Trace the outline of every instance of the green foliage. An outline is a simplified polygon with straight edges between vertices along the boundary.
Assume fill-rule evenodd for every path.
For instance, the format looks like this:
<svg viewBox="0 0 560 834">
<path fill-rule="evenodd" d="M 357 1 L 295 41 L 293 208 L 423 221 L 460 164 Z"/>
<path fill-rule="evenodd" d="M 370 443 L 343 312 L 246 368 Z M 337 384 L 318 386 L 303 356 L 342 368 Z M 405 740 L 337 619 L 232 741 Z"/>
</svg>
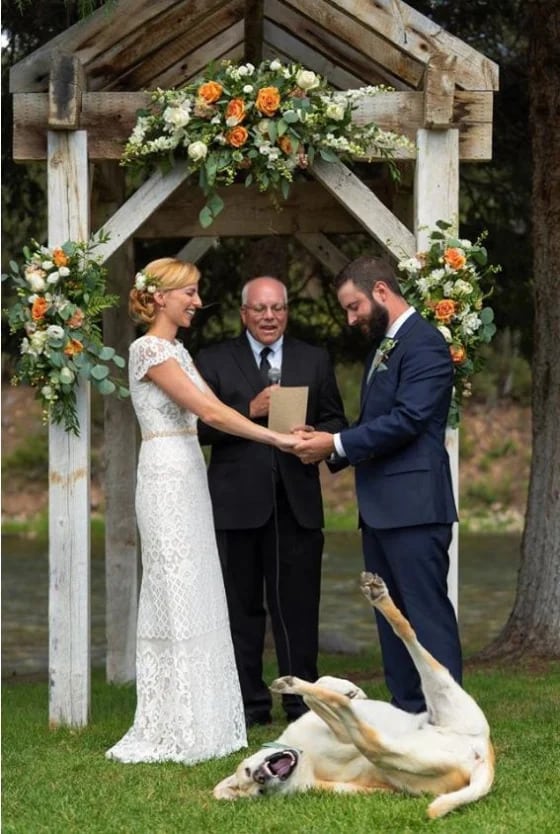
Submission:
<svg viewBox="0 0 560 834">
<path fill-rule="evenodd" d="M 11 332 L 20 335 L 19 357 L 13 379 L 14 384 L 24 383 L 33 387 L 42 405 L 45 419 L 64 426 L 64 430 L 79 434 L 76 391 L 80 381 L 90 381 L 102 395 L 115 393 L 122 397 L 128 396 L 128 389 L 110 376 L 109 361 L 121 370 L 126 362 L 113 348 L 103 345 L 101 329 L 101 312 L 117 304 L 117 297 L 106 292 L 106 269 L 93 250 L 107 239 L 101 236 L 87 241 L 68 241 L 52 250 L 32 240 L 32 249 L 24 247 L 24 264 L 10 261 L 10 275 L 2 275 L 2 281 L 9 278 L 16 289 L 16 301 L 6 310 Z"/>
<path fill-rule="evenodd" d="M 178 764 L 125 765 L 107 761 L 103 752 L 121 736 L 132 720 L 135 702 L 134 687 L 107 686 L 101 672 L 94 673 L 92 721 L 86 729 L 47 729 L 47 683 L 4 685 L 2 692 L 3 726 L 3 831 L 7 834 L 125 834 L 214 833 L 235 834 L 326 834 L 371 834 L 372 830 L 394 834 L 410 834 L 444 826 L 446 834 L 555 834 L 557 827 L 557 773 L 558 769 L 557 694 L 560 684 L 560 663 L 542 663 L 538 666 L 466 668 L 465 685 L 484 709 L 490 724 L 497 755 L 496 783 L 488 796 L 449 815 L 443 822 L 432 823 L 425 818 L 428 798 L 381 793 L 352 795 L 312 792 L 292 797 L 220 803 L 212 798 L 212 787 L 235 768 L 247 751 L 187 768 Z M 372 697 L 386 699 L 378 655 L 321 655 L 321 673 L 353 679 Z M 250 751 L 279 734 L 284 726 L 277 701 L 271 726 L 251 728 L 249 735 Z M 264 679 L 272 680 L 275 667 L 267 660 Z"/>
<path fill-rule="evenodd" d="M 48 452 L 48 439 L 47 434 L 45 430 L 28 436 L 24 442 L 18 445 L 11 454 L 3 456 L 2 463 L 2 469 L 3 477 L 24 477 L 34 481 L 47 482 L 49 457 Z"/>
</svg>

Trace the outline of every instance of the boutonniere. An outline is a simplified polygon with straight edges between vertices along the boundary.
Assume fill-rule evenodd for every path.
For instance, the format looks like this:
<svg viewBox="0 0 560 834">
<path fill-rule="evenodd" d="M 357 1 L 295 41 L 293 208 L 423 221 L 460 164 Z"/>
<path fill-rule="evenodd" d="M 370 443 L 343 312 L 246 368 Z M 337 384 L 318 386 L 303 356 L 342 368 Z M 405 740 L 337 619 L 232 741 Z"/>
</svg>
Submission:
<svg viewBox="0 0 560 834">
<path fill-rule="evenodd" d="M 374 372 L 383 371 L 387 371 L 387 365 L 385 364 L 388 359 L 389 355 L 396 345 L 398 340 L 386 337 L 385 337 L 380 344 L 376 351 L 367 377 L 366 384 L 369 383 Z"/>
<path fill-rule="evenodd" d="M 385 337 L 382 341 L 376 352 L 376 355 L 374 361 L 374 366 L 377 371 L 386 371 L 387 367 L 386 363 L 391 352 L 396 346 L 398 340 L 391 338 Z"/>
</svg>

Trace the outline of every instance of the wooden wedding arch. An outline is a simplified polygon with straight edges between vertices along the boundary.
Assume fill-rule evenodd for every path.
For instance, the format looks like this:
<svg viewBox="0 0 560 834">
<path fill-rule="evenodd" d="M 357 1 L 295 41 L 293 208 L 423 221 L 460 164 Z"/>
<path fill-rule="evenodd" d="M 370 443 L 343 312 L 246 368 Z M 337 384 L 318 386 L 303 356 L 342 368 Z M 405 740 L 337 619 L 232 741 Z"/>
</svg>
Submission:
<svg viewBox="0 0 560 834">
<path fill-rule="evenodd" d="M 48 245 L 58 245 L 68 239 L 83 239 L 102 228 L 111 235 L 100 251 L 108 262 L 111 289 L 121 293 L 122 307 L 105 320 L 105 340 L 125 355 L 133 335 L 125 309 L 133 262 L 133 238 L 189 238 L 179 256 L 197 262 L 219 236 L 293 235 L 328 269 L 336 273 L 346 261 L 328 235 L 366 231 L 392 255 L 414 254 L 426 241 L 427 229 L 439 219 L 458 220 L 459 163 L 491 159 L 493 94 L 498 88 L 498 68 L 494 63 L 399 0 L 119 0 L 66 30 L 11 68 L 10 84 L 14 107 L 14 158 L 23 162 L 46 161 L 48 181 Z M 145 90 L 178 86 L 197 76 L 209 62 L 225 58 L 257 62 L 272 57 L 300 63 L 326 77 L 333 86 L 345 90 L 384 82 L 395 91 L 363 102 L 354 115 L 358 122 L 376 121 L 382 128 L 406 134 L 415 144 L 415 150 L 400 155 L 414 164 L 410 198 L 400 205 L 338 163 L 316 162 L 310 170 L 314 180 L 296 185 L 282 212 L 276 212 L 266 196 L 236 185 L 227 188 L 225 210 L 206 232 L 196 222 L 203 199 L 196 189 L 187 187 L 188 169 L 180 163 L 170 173 L 154 175 L 127 199 L 119 157 L 135 121 L 135 112 L 149 100 Z M 83 385 L 79 394 L 80 438 L 51 425 L 49 432 L 49 718 L 51 726 L 88 724 L 90 705 L 89 387 Z M 136 454 L 136 431 L 130 403 L 112 400 L 105 405 L 106 447 L 107 678 L 114 682 L 133 680 L 137 589 L 137 548 L 133 501 Z M 457 603 L 457 544 L 454 540 L 449 594 Z M 457 485 L 457 433 L 450 433 L 450 452 Z"/>
</svg>

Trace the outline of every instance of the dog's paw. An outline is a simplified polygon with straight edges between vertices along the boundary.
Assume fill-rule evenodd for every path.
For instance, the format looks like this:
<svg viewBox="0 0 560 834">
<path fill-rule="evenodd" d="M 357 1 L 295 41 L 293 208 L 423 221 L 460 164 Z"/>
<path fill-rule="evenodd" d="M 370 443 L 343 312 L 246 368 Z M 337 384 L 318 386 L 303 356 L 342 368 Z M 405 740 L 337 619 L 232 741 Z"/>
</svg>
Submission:
<svg viewBox="0 0 560 834">
<path fill-rule="evenodd" d="M 280 693 L 285 694 L 291 692 L 293 686 L 296 680 L 293 676 L 285 676 L 276 679 L 270 684 L 269 688 L 271 692 L 276 693 Z"/>
<path fill-rule="evenodd" d="M 367 572 L 361 572 L 360 587 L 363 594 L 370 604 L 374 606 L 378 604 L 384 597 L 388 596 L 388 592 L 386 584 L 378 575 Z"/>
</svg>

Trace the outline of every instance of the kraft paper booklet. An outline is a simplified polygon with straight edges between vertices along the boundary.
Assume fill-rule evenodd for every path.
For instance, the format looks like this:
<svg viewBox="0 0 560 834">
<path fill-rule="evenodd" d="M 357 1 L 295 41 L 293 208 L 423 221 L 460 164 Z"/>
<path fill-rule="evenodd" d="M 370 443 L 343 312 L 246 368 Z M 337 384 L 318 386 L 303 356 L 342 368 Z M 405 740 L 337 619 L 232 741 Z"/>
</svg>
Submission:
<svg viewBox="0 0 560 834">
<path fill-rule="evenodd" d="M 280 386 L 271 391 L 268 427 L 276 432 L 290 433 L 295 426 L 304 426 L 306 422 L 308 391 L 308 386 L 296 387 Z"/>
</svg>

